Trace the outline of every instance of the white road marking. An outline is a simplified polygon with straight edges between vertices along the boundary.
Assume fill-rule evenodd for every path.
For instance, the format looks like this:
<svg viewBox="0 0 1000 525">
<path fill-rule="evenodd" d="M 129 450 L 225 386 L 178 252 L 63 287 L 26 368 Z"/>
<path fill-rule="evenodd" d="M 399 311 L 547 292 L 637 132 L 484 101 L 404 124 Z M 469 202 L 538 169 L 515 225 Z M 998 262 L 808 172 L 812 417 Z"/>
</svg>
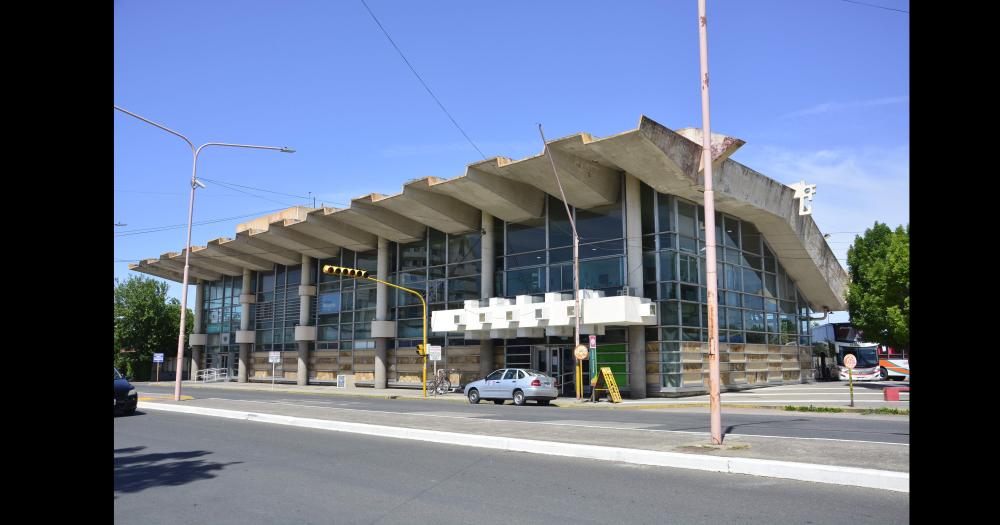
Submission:
<svg viewBox="0 0 1000 525">
<path fill-rule="evenodd" d="M 294 406 L 306 406 L 316 408 L 325 408 L 333 410 L 369 412 L 400 415 L 424 415 L 428 417 L 467 419 L 474 421 L 488 421 L 504 423 L 515 423 L 538 424 L 557 426 L 567 426 L 587 428 L 597 428 L 609 430 L 634 430 L 648 432 L 675 433 L 708 436 L 711 432 L 703 432 L 672 430 L 626 427 L 595 425 L 590 422 L 583 422 L 589 424 L 567 423 L 555 421 L 530 421 L 503 419 L 483 418 L 477 414 L 447 415 L 428 413 L 402 412 L 320 406 L 264 400 L 234 400 L 248 402 Z M 909 446 L 908 443 L 885 442 L 858 440 L 847 440 L 843 439 L 747 434 L 732 434 L 733 437 L 740 436 L 748 436 L 787 439 L 801 439 L 846 442 L 884 444 Z M 203 398 L 205 399 L 226 400 L 222 398 Z"/>
</svg>

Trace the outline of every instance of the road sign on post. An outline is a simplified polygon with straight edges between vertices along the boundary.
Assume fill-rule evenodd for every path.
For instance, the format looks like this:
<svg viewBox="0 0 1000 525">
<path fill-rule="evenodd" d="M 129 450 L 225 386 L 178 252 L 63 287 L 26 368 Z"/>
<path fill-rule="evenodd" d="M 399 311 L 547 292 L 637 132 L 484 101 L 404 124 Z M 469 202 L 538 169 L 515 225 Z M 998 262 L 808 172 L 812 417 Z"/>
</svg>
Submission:
<svg viewBox="0 0 1000 525">
<path fill-rule="evenodd" d="M 852 354 L 847 354 L 844 358 L 844 365 L 848 368 L 849 372 L 850 403 L 850 407 L 854 407 L 853 390 L 853 369 L 857 363 L 856 357 Z"/>
<path fill-rule="evenodd" d="M 153 362 L 157 364 L 156 377 L 156 382 L 158 382 L 160 373 L 160 363 L 162 363 L 164 359 L 164 353 L 154 353 L 153 358 Z"/>
<path fill-rule="evenodd" d="M 589 348 L 592 349 L 596 349 L 597 347 L 597 336 L 595 335 L 590 335 L 589 338 Z"/>
<path fill-rule="evenodd" d="M 269 351 L 269 361 L 272 365 L 272 391 L 274 388 L 275 384 L 276 368 L 276 364 L 281 361 L 281 355 L 280 351 Z"/>
</svg>

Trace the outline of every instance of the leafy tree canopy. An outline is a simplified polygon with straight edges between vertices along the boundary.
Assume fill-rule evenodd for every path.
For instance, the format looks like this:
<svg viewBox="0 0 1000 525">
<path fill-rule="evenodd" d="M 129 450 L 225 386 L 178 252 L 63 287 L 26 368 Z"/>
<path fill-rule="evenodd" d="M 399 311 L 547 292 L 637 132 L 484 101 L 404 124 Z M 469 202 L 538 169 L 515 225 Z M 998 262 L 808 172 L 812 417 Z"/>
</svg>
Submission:
<svg viewBox="0 0 1000 525">
<path fill-rule="evenodd" d="M 115 278 L 114 301 L 114 364 L 123 374 L 141 380 L 150 377 L 153 353 L 163 353 L 167 356 L 176 355 L 180 310 L 179 300 L 167 298 L 168 284 L 149 278 L 141 277 L 129 277 L 124 283 Z M 189 308 L 186 318 L 186 334 L 190 334 L 193 326 L 193 316 Z M 120 352 L 123 348 L 134 352 Z"/>
<path fill-rule="evenodd" d="M 856 237 L 853 245 L 848 251 L 848 262 L 850 281 L 847 300 L 851 323 L 865 334 L 866 339 L 896 348 L 909 349 L 910 282 L 909 277 L 909 225 L 891 230 L 887 225 L 876 222 L 863 236 Z"/>
</svg>

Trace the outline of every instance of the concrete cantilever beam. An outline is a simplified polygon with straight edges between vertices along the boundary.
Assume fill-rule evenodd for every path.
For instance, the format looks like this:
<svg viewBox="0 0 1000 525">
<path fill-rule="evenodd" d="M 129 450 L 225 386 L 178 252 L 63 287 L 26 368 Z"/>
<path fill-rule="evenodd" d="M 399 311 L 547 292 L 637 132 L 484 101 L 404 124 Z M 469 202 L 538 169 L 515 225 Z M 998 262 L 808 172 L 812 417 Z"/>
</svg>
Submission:
<svg viewBox="0 0 1000 525">
<path fill-rule="evenodd" d="M 167 268 L 182 274 L 184 270 L 184 255 L 176 252 L 170 252 L 160 255 L 159 264 Z M 190 276 L 207 280 L 212 281 L 218 280 L 222 278 L 222 274 L 212 271 L 200 268 L 195 266 L 189 262 L 189 268 L 188 272 Z"/>
<path fill-rule="evenodd" d="M 191 251 L 190 264 L 207 270 L 231 276 L 242 276 L 243 267 L 231 264 L 209 254 L 204 247 L 193 246 Z"/>
<path fill-rule="evenodd" d="M 302 221 L 291 219 L 280 219 L 269 224 L 267 229 L 263 231 L 250 230 L 252 237 L 260 237 L 269 243 L 289 249 L 318 259 L 338 257 L 340 253 L 340 247 L 315 238 L 302 232 L 292 230 L 290 226 Z"/>
<path fill-rule="evenodd" d="M 427 229 L 424 225 L 397 213 L 375 205 L 376 201 L 386 197 L 375 193 L 352 199 L 350 208 L 339 210 L 331 214 L 334 218 L 377 236 L 380 236 L 395 242 L 404 243 L 413 242 L 424 238 Z"/>
<path fill-rule="evenodd" d="M 280 264 L 285 265 L 294 265 L 301 264 L 301 256 L 297 253 L 291 250 L 266 242 L 258 236 L 252 236 L 250 230 L 246 230 L 238 233 L 236 238 L 224 245 L 235 250 Z"/>
<path fill-rule="evenodd" d="M 510 163 L 499 168 L 499 175 L 513 180 L 534 186 L 557 198 L 561 198 L 548 155 L 552 155 L 568 202 L 575 207 L 588 208 L 611 204 L 618 201 L 621 185 L 621 171 L 585 147 L 593 140 L 589 134 L 578 134 L 548 142 L 547 153 Z"/>
<path fill-rule="evenodd" d="M 545 193 L 536 187 L 499 176 L 499 168 L 510 163 L 510 159 L 496 157 L 491 159 L 468 165 L 465 175 L 443 181 L 433 182 L 428 185 L 428 190 L 452 197 L 508 222 L 519 222 L 539 217 L 544 213 Z"/>
<path fill-rule="evenodd" d="M 233 241 L 227 238 L 219 238 L 210 241 L 206 244 L 205 251 L 219 260 L 235 265 L 255 271 L 268 271 L 272 270 L 274 266 L 274 262 L 266 259 L 244 253 L 227 245 Z"/>
<path fill-rule="evenodd" d="M 146 259 L 137 264 L 129 264 L 130 270 L 150 275 L 179 283 L 183 282 L 183 278 L 182 274 L 166 268 L 157 264 L 160 261 L 156 259 Z"/>
<path fill-rule="evenodd" d="M 455 234 L 481 229 L 481 211 L 453 197 L 430 191 L 430 186 L 442 180 L 432 176 L 405 183 L 403 193 L 375 201 L 374 205 L 390 210 L 445 233 Z"/>
<path fill-rule="evenodd" d="M 340 246 L 356 252 L 362 252 L 376 249 L 378 243 L 377 236 L 338 220 L 334 214 L 338 209 L 331 208 L 321 208 L 308 213 L 305 221 L 292 225 L 292 229 L 322 240 L 334 245 Z"/>
</svg>

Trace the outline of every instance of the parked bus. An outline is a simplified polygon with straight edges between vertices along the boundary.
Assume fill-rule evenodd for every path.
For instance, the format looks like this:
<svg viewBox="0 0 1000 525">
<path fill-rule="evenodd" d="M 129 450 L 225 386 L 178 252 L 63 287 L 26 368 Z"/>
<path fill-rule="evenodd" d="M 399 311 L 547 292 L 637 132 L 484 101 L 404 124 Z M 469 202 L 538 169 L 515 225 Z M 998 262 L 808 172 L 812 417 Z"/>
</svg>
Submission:
<svg viewBox="0 0 1000 525">
<path fill-rule="evenodd" d="M 879 345 L 875 343 L 863 342 L 862 334 L 849 323 L 831 323 L 812 328 L 812 341 L 816 344 L 826 346 L 825 355 L 821 355 L 817 368 L 817 379 L 849 380 L 848 368 L 844 364 L 844 357 L 849 354 L 855 355 L 857 363 L 852 373 L 854 380 L 863 381 L 885 379 L 878 351 Z M 831 357 L 830 362 L 826 362 L 826 355 Z"/>
<path fill-rule="evenodd" d="M 895 349 L 881 344 L 878 348 L 878 353 L 880 369 L 884 379 L 895 380 L 900 380 L 909 379 L 908 351 Z"/>
</svg>

